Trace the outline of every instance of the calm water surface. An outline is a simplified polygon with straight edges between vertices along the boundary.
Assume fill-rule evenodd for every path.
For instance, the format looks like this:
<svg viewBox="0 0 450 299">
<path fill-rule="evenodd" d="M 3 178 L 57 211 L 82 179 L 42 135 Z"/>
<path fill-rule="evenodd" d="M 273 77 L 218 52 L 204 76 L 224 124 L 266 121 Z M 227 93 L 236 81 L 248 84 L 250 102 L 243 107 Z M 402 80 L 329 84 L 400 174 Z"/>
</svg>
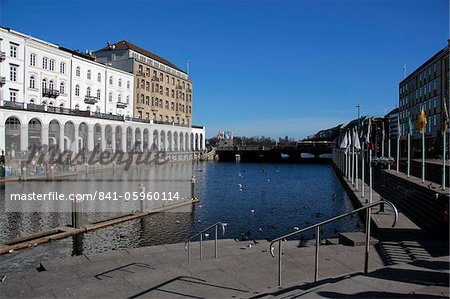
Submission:
<svg viewBox="0 0 450 299">
<path fill-rule="evenodd" d="M 185 190 L 190 190 L 190 175 L 196 175 L 196 196 L 201 200 L 197 205 L 185 207 L 179 212 L 171 212 L 151 215 L 141 219 L 102 229 L 77 237 L 61 240 L 14 253 L 0 256 L 0 271 L 7 272 L 35 265 L 46 259 L 84 253 L 88 254 L 112 250 L 170 243 L 183 242 L 190 236 L 208 225 L 218 221 L 228 222 L 227 232 L 224 238 L 233 238 L 242 240 L 259 239 L 270 239 L 314 223 L 319 222 L 353 209 L 351 202 L 330 165 L 320 164 L 268 164 L 204 163 L 180 163 L 156 166 L 151 169 L 130 170 L 126 172 L 88 174 L 83 176 L 87 186 L 94 189 L 98 181 L 107 181 L 112 178 L 121 179 L 123 184 L 120 188 L 126 190 L 136 190 L 136 184 L 134 180 L 152 177 L 162 178 L 166 181 L 176 177 L 174 184 L 183 185 Z M 0 237 L 2 242 L 33 232 L 70 223 L 70 213 L 45 212 L 47 213 L 0 213 Z M 337 236 L 338 232 L 361 230 L 362 225 L 358 217 L 344 219 L 323 227 L 323 238 Z M 97 213 L 91 212 L 84 216 L 90 222 L 114 216 L 114 213 Z M 312 232 L 303 234 L 304 239 L 312 238 Z M 0 195 L 0 202 L 4 205 L 6 195 Z M 61 187 L 61 183 L 54 183 L 56 188 Z M 118 182 L 111 182 L 115 187 Z M 29 181 L 30 187 L 35 188 Z"/>
</svg>

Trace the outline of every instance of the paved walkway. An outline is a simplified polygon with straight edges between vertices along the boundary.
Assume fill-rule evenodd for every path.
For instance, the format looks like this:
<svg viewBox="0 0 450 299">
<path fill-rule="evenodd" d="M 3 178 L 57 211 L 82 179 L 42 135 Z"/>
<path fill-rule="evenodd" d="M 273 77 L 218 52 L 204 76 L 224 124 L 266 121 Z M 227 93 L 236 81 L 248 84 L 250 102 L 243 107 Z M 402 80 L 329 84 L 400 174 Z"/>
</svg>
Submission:
<svg viewBox="0 0 450 299">
<path fill-rule="evenodd" d="M 115 251 L 99 254 L 85 255 L 46 262 L 40 267 L 41 273 L 34 269 L 7 275 L 0 285 L 0 292 L 8 298 L 21 297 L 102 297 L 125 298 L 133 297 L 154 298 L 176 298 L 180 297 L 199 298 L 216 297 L 214 298 L 249 297 L 281 290 L 277 286 L 277 259 L 271 257 L 268 251 L 268 242 L 260 241 L 258 245 L 251 242 L 238 242 L 226 239 L 219 241 L 219 259 L 214 259 L 214 243 L 210 241 L 204 243 L 203 261 L 198 261 L 198 243 L 192 243 L 192 262 L 187 264 L 187 255 L 183 244 L 174 244 Z M 364 264 L 364 246 L 354 247 L 339 245 L 325 245 L 320 247 L 319 275 L 320 279 L 332 278 L 361 272 Z M 288 288 L 312 282 L 314 273 L 314 247 L 298 247 L 299 241 L 286 241 L 283 246 L 283 285 Z M 407 294 L 418 290 L 420 286 L 433 288 L 422 292 L 437 293 L 436 287 L 443 287 L 440 283 L 436 285 L 430 279 L 422 282 L 418 279 L 411 285 L 401 285 L 397 288 L 392 281 L 392 289 L 398 293 Z M 372 246 L 369 264 L 370 271 L 381 271 L 389 254 L 401 255 L 400 251 L 384 252 Z M 437 252 L 419 252 L 415 261 L 421 260 L 423 264 Z M 347 293 L 362 290 L 361 284 L 356 280 L 357 288 L 346 289 Z M 448 265 L 442 265 L 442 271 L 435 271 L 448 273 Z M 364 290 L 373 290 L 370 286 Z"/>
</svg>

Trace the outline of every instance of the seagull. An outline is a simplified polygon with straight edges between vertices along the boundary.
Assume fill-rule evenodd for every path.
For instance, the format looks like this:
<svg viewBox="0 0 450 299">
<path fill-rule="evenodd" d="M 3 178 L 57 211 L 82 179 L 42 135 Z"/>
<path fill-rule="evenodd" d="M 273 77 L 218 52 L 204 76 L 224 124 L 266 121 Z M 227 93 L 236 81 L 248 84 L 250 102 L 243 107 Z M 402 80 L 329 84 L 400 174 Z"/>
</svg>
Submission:
<svg viewBox="0 0 450 299">
<path fill-rule="evenodd" d="M 298 231 L 296 230 L 299 230 L 299 227 L 295 226 L 294 229 L 294 230 Z"/>
<path fill-rule="evenodd" d="M 209 233 L 205 233 L 204 235 L 206 239 L 207 238 L 209 237 Z"/>
<path fill-rule="evenodd" d="M 175 223 L 178 224 L 181 222 L 178 220 L 176 220 Z"/>
<path fill-rule="evenodd" d="M 252 214 L 253 213 L 256 211 L 253 209 L 250 210 Z"/>
</svg>

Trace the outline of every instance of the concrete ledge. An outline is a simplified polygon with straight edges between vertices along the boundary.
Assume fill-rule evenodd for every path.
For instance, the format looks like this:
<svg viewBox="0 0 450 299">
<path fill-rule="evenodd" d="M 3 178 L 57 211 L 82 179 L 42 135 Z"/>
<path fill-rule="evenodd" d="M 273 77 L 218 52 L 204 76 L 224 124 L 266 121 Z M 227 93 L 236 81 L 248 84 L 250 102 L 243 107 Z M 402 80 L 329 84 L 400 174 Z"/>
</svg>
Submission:
<svg viewBox="0 0 450 299">
<path fill-rule="evenodd" d="M 352 232 L 348 233 L 340 233 L 339 236 L 339 244 L 345 245 L 348 246 L 364 246 L 366 241 L 366 234 L 361 232 Z M 378 240 L 372 237 L 370 237 L 369 244 L 372 246 L 378 243 Z"/>
</svg>

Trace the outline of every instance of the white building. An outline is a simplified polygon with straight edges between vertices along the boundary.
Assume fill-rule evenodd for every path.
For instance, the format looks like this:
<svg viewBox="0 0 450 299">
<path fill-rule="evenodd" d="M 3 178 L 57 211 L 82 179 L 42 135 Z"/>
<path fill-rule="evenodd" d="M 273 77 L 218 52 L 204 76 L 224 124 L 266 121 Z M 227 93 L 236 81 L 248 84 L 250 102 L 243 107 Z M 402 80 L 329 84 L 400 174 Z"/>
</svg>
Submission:
<svg viewBox="0 0 450 299">
<path fill-rule="evenodd" d="M 70 75 L 71 55 L 59 49 L 57 45 L 51 44 L 37 39 L 30 36 L 25 36 L 25 82 L 24 86 L 25 94 L 24 103 L 53 107 L 70 108 L 70 91 L 71 85 Z"/>
<path fill-rule="evenodd" d="M 24 102 L 24 76 L 25 72 L 24 68 L 25 46 L 25 41 L 22 35 L 18 34 L 13 34 L 8 30 L 0 27 L 0 99 L 3 99 L 7 101 L 18 102 Z"/>
<path fill-rule="evenodd" d="M 104 64 L 95 61 L 90 57 L 71 51 L 72 55 L 72 89 L 71 94 L 72 100 L 70 109 L 85 110 L 95 113 L 111 114 L 115 115 L 132 116 L 133 108 L 133 91 L 134 77 L 132 74 L 116 69 Z"/>
</svg>

